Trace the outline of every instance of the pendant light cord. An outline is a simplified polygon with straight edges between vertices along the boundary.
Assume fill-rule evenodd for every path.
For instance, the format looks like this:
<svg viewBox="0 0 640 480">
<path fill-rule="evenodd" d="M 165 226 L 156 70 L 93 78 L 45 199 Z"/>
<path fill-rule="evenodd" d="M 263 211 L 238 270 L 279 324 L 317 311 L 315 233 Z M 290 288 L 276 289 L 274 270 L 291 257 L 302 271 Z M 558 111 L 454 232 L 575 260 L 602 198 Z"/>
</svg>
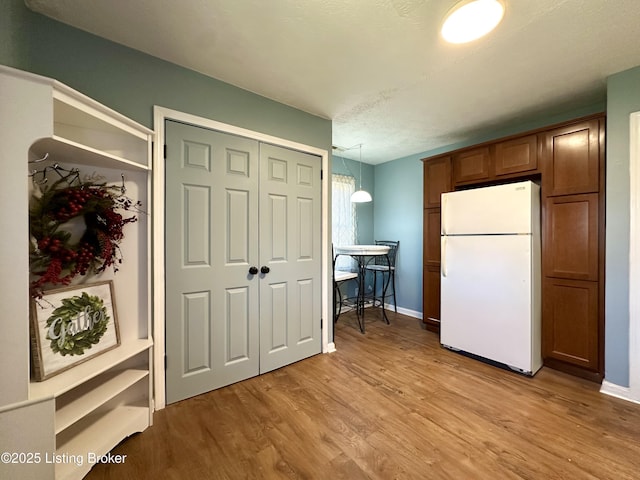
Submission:
<svg viewBox="0 0 640 480">
<path fill-rule="evenodd" d="M 359 186 L 360 186 L 359 190 L 362 190 L 362 165 L 361 154 L 362 144 L 363 143 L 359 144 Z"/>
<path fill-rule="evenodd" d="M 359 148 L 359 190 L 355 192 L 351 195 L 351 201 L 355 203 L 360 203 L 371 202 L 372 198 L 370 194 L 362 189 L 362 143 L 360 143 L 348 148 L 341 150 L 344 151 L 351 150 L 357 147 Z M 344 157 L 341 156 L 346 169 L 353 175 L 353 174 L 344 161 Z"/>
</svg>

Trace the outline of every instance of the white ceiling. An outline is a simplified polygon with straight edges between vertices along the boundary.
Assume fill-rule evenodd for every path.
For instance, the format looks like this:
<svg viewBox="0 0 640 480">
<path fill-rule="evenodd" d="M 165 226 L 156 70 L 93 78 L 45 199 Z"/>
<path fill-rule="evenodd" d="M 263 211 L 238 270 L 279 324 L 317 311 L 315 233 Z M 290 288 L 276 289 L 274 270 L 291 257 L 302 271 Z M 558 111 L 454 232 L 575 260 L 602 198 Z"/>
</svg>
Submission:
<svg viewBox="0 0 640 480">
<path fill-rule="evenodd" d="M 344 148 L 362 143 L 362 161 L 374 164 L 452 144 L 494 129 L 523 122 L 544 114 L 557 114 L 606 99 L 606 76 L 640 65 L 640 2 L 636 0 L 507 0 L 506 16 L 498 29 L 480 41 L 465 45 L 448 45 L 439 38 L 439 24 L 456 0 L 25 0 L 29 8 L 67 24 L 333 121 L 333 144 Z M 343 155 L 358 158 L 357 148 Z"/>
</svg>

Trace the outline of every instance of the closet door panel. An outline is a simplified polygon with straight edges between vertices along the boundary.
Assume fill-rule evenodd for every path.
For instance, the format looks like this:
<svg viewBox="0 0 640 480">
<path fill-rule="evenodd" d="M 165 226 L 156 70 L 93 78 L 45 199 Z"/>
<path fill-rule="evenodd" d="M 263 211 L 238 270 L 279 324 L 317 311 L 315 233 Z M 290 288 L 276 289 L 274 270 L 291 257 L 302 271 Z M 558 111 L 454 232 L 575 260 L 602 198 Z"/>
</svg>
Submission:
<svg viewBox="0 0 640 480">
<path fill-rule="evenodd" d="M 320 353 L 321 339 L 321 231 L 321 158 L 316 156 L 272 145 L 260 144 L 260 267 L 260 372 L 264 373 L 315 354 Z"/>
<path fill-rule="evenodd" d="M 166 121 L 167 158 L 166 163 L 166 351 L 167 358 L 166 377 L 167 402 L 171 403 L 259 374 L 259 286 L 257 276 L 249 275 L 249 268 L 258 264 L 258 141 L 171 121 Z"/>
</svg>

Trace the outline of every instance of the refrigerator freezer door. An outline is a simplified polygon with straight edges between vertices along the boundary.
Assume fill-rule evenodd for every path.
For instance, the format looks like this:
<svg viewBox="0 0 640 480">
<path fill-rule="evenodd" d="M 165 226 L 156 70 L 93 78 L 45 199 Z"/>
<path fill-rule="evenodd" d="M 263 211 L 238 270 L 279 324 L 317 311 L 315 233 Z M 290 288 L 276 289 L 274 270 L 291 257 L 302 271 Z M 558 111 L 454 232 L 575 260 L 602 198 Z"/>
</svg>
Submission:
<svg viewBox="0 0 640 480">
<path fill-rule="evenodd" d="M 452 192 L 443 194 L 441 206 L 441 225 L 442 233 L 447 235 L 470 234 L 491 234 L 532 233 L 533 223 L 540 223 L 539 208 L 539 186 L 529 181 L 503 185 Z"/>
<path fill-rule="evenodd" d="M 441 344 L 502 363 L 526 373 L 534 373 L 541 366 L 539 343 L 534 322 L 540 322 L 539 309 L 533 308 L 532 304 L 534 293 L 532 286 L 531 235 L 492 235 L 488 236 L 455 236 L 446 238 L 446 260 L 446 275 L 441 276 Z"/>
</svg>

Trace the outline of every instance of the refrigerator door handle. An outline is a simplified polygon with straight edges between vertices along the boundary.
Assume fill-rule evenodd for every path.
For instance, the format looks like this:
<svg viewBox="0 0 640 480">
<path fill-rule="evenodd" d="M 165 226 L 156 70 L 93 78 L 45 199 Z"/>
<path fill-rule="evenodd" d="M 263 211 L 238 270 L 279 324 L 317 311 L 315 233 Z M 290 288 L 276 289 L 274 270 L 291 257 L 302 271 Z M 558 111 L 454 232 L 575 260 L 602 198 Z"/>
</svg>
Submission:
<svg viewBox="0 0 640 480">
<path fill-rule="evenodd" d="M 448 196 L 446 194 L 442 194 L 441 201 L 441 233 L 442 235 L 446 235 L 447 231 L 446 224 L 447 217 L 446 212 L 447 200 Z"/>
<path fill-rule="evenodd" d="M 447 274 L 446 261 L 446 236 L 442 235 L 444 236 L 441 236 L 441 276 L 446 278 Z"/>
</svg>

